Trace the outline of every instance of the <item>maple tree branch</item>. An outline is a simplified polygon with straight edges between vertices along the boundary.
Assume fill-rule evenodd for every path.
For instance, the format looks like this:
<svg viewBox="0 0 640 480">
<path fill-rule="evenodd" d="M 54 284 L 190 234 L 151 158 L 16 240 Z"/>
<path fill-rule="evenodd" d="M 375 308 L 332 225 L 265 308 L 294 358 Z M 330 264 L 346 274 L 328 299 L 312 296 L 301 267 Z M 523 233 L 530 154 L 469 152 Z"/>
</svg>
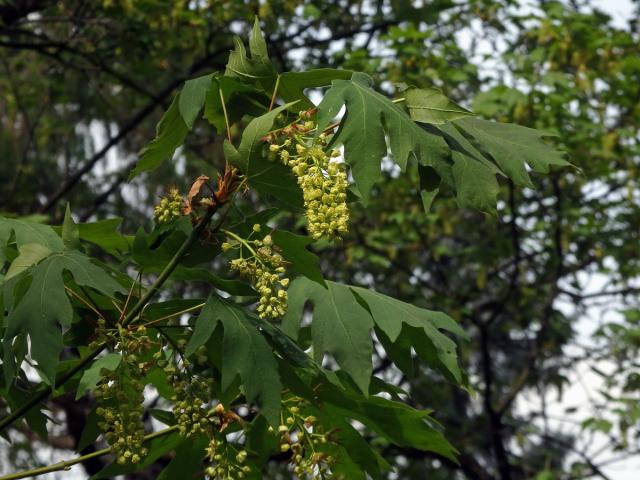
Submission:
<svg viewBox="0 0 640 480">
<path fill-rule="evenodd" d="M 448 458 L 433 452 L 429 452 L 410 448 L 400 448 L 396 446 L 389 446 L 383 450 L 383 456 L 393 455 L 394 456 L 401 454 L 405 457 L 418 460 L 435 458 L 442 462 L 447 468 L 461 471 L 469 480 L 495 480 L 495 477 L 472 455 L 466 452 L 460 452 L 457 457 L 458 463 L 452 461 Z"/>
<path fill-rule="evenodd" d="M 228 51 L 228 45 L 217 49 L 213 52 L 205 56 L 191 66 L 187 76 L 178 78 L 169 83 L 162 91 L 153 97 L 150 101 L 128 120 L 115 136 L 109 139 L 107 143 L 76 171 L 65 182 L 38 210 L 41 214 L 50 211 L 57 203 L 61 199 L 71 191 L 82 178 L 87 173 L 107 154 L 110 149 L 118 144 L 153 112 L 157 106 L 173 92 L 180 84 L 202 68 L 212 59 L 224 52 Z"/>
<path fill-rule="evenodd" d="M 7 33 L 27 35 L 40 40 L 36 42 L 16 41 L 8 41 L 0 40 L 0 47 L 21 50 L 31 50 L 55 60 L 67 67 L 86 73 L 86 65 L 78 64 L 65 60 L 61 55 L 62 51 L 70 55 L 81 58 L 94 67 L 118 80 L 124 86 L 128 87 L 141 94 L 150 98 L 160 100 L 150 91 L 130 78 L 124 75 L 90 54 L 71 46 L 66 42 L 62 42 L 52 41 L 45 35 L 23 30 L 12 29 Z"/>
<path fill-rule="evenodd" d="M 126 326 L 133 321 L 162 286 L 173 272 L 184 256 L 200 237 L 212 217 L 222 204 L 216 204 L 208 210 L 191 232 L 189 236 L 183 243 L 146 293 L 127 314 L 121 323 Z M 0 432 L 28 413 L 31 409 L 50 396 L 54 389 L 49 386 L 34 395 L 20 407 L 0 420 Z M 75 365 L 63 374 L 57 382 L 57 386 L 64 384 L 82 370 L 104 350 L 105 344 L 90 352 Z"/>
<path fill-rule="evenodd" d="M 61 199 L 77 184 L 86 173 L 93 169 L 96 163 L 102 159 L 108 152 L 113 147 L 118 144 L 122 140 L 150 115 L 161 102 L 165 98 L 181 83 L 181 80 L 173 82 L 169 85 L 153 100 L 148 103 L 126 122 L 116 135 L 110 138 L 108 142 L 66 180 L 64 184 L 37 210 L 41 213 L 49 212 L 57 203 Z"/>
<path fill-rule="evenodd" d="M 613 480 L 602 471 L 600 467 L 593 462 L 591 456 L 586 453 L 580 449 L 577 448 L 570 443 L 562 440 L 554 436 L 545 434 L 539 434 L 545 440 L 556 444 L 569 450 L 579 456 L 587 465 L 591 471 L 593 475 L 598 477 L 604 480 Z"/>
<path fill-rule="evenodd" d="M 229 47 L 225 45 L 206 55 L 192 65 L 187 76 L 181 77 L 173 81 L 159 93 L 152 97 L 152 100 L 127 121 L 117 134 L 109 140 L 105 146 L 97 152 L 74 173 L 65 182 L 38 210 L 40 214 L 49 212 L 59 201 L 71 191 L 82 178 L 87 173 L 107 154 L 110 149 L 118 144 L 145 119 L 167 97 L 182 83 L 204 67 L 210 60 L 227 51 Z M 395 21 L 381 21 L 368 27 L 349 30 L 335 34 L 329 38 L 321 40 L 313 39 L 291 47 L 295 49 L 312 47 L 325 44 L 331 41 L 349 37 L 359 33 L 371 33 L 385 30 L 399 22 Z M 290 34 L 275 40 L 280 43 L 292 40 L 296 35 Z M 115 72 L 106 72 L 112 74 Z"/>
<path fill-rule="evenodd" d="M 0 5 L 0 25 L 5 26 L 11 25 L 26 17 L 31 13 L 41 10 L 55 3 L 49 0 L 24 0 L 19 2 L 3 2 Z"/>
<path fill-rule="evenodd" d="M 108 447 L 85 455 L 80 456 L 70 460 L 67 460 L 43 467 L 7 475 L 0 477 L 0 480 L 16 480 L 26 478 L 33 478 L 48 473 L 59 471 L 69 471 L 71 466 L 84 462 L 90 459 L 106 455 L 112 452 L 112 448 Z M 178 430 L 178 426 L 174 425 L 165 429 L 149 434 L 144 437 L 144 442 L 167 435 Z"/>
</svg>

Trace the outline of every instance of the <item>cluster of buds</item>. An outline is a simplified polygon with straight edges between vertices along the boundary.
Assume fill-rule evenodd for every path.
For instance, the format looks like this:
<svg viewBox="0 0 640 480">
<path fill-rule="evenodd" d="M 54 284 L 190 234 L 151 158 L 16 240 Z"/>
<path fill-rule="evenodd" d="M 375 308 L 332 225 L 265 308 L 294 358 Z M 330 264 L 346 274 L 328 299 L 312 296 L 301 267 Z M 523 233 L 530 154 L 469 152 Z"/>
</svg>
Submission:
<svg viewBox="0 0 640 480">
<path fill-rule="evenodd" d="M 292 397 L 284 402 L 282 419 L 277 432 L 279 437 L 280 451 L 284 453 L 290 452 L 293 471 L 298 478 L 328 478 L 331 468 L 335 461 L 333 456 L 327 454 L 322 447 L 330 441 L 328 434 L 324 433 L 322 426 L 317 423 L 316 417 L 302 413 L 306 403 L 298 397 Z M 274 432 L 274 428 L 270 427 L 270 431 Z"/>
<path fill-rule="evenodd" d="M 274 142 L 270 146 L 270 151 L 278 156 L 283 163 L 291 168 L 302 190 L 309 232 L 314 239 L 336 237 L 348 232 L 349 211 L 346 203 L 348 182 L 344 165 L 335 159 L 340 156 L 340 152 L 336 150 L 327 151 L 327 136 L 323 133 L 317 136 L 310 134 L 316 127 L 313 121 L 305 121 L 282 130 L 282 134 L 286 139 L 280 144 Z M 302 119 L 305 112 L 301 112 Z"/>
<path fill-rule="evenodd" d="M 105 376 L 95 392 L 94 392 L 100 406 L 95 411 L 102 418 L 98 423 L 99 428 L 104 432 L 105 438 L 115 453 L 117 463 L 122 464 L 130 463 L 137 464 L 147 455 L 147 449 L 144 445 L 144 425 L 142 421 L 143 405 L 143 385 L 137 379 L 126 382 L 129 388 L 125 388 L 124 379 L 126 375 L 120 375 L 120 372 L 110 372 Z"/>
<path fill-rule="evenodd" d="M 147 335 L 146 327 L 140 326 L 130 329 L 119 325 L 113 329 L 108 329 L 104 319 L 99 319 L 98 324 L 98 334 L 102 341 L 110 345 L 112 349 L 120 353 L 122 358 L 118 368 L 112 372 L 106 372 L 94 393 L 98 403 L 97 414 L 102 418 L 98 425 L 105 434 L 105 438 L 116 454 L 116 461 L 121 464 L 141 462 L 148 452 L 144 445 L 144 424 L 142 420 L 144 395 L 144 377 L 154 363 L 141 361 L 140 355 L 154 344 Z"/>
<path fill-rule="evenodd" d="M 252 235 L 247 239 L 243 239 L 230 232 L 226 233 L 232 238 L 221 246 L 224 252 L 237 248 L 240 252 L 240 256 L 230 262 L 231 269 L 237 271 L 243 276 L 249 278 L 260 297 L 257 309 L 259 316 L 266 319 L 277 319 L 286 313 L 288 297 L 286 289 L 289 284 L 289 279 L 285 277 L 284 258 L 275 251 L 272 237 L 268 234 L 261 239 L 251 239 L 251 236 L 261 231 L 261 226 L 257 224 L 253 226 Z M 248 256 L 243 255 L 248 252 Z"/>
<path fill-rule="evenodd" d="M 193 435 L 204 434 L 209 431 L 209 425 L 213 422 L 213 418 L 209 414 L 208 409 L 210 385 L 209 381 L 192 377 L 185 379 L 181 379 L 177 374 L 177 370 L 172 365 L 164 368 L 175 392 L 171 399 L 174 403 L 172 410 L 177 423 L 179 434 L 184 437 L 189 437 Z"/>
<path fill-rule="evenodd" d="M 218 440 L 214 437 L 210 441 L 209 445 L 206 449 L 206 457 L 210 464 L 205 470 L 206 475 L 211 479 L 243 479 L 251 472 L 251 468 L 245 464 L 247 457 L 247 452 L 244 450 L 237 450 L 230 445 L 226 440 Z"/>
<path fill-rule="evenodd" d="M 167 196 L 162 197 L 159 204 L 154 207 L 154 215 L 157 222 L 162 223 L 167 223 L 181 216 L 185 206 L 184 200 L 177 188 L 173 187 L 169 191 Z"/>
<path fill-rule="evenodd" d="M 171 344 L 175 354 L 179 354 L 182 360 L 180 369 L 174 355 L 168 361 L 162 349 L 154 354 L 157 366 L 163 369 L 174 392 L 170 399 L 173 403 L 172 412 L 175 418 L 179 434 L 184 437 L 189 437 L 210 432 L 210 427 L 215 421 L 209 411 L 210 395 L 213 379 L 196 376 L 190 368 L 192 363 L 184 357 L 184 349 L 187 343 L 185 339 L 181 339 Z M 197 352 L 197 358 L 205 354 L 206 349 L 203 345 Z"/>
</svg>

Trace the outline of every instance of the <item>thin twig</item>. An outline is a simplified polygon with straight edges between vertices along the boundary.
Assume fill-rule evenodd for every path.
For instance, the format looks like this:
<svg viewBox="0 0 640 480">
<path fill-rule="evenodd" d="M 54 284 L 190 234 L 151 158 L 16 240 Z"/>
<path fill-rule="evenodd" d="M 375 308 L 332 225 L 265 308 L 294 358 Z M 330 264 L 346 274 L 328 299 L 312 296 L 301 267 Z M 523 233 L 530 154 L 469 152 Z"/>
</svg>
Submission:
<svg viewBox="0 0 640 480">
<path fill-rule="evenodd" d="M 146 305 L 155 295 L 178 265 L 183 257 L 198 239 L 214 214 L 220 205 L 218 204 L 213 208 L 209 209 L 200 221 L 194 228 L 190 235 L 183 243 L 167 265 L 147 292 L 136 304 L 123 320 L 121 325 L 125 326 L 135 320 L 138 315 Z M 10 414 L 0 419 L 0 432 L 17 420 L 21 418 L 42 401 L 49 397 L 53 391 L 52 386 L 48 386 L 31 397 L 31 399 L 24 403 Z M 57 388 L 62 385 L 72 378 L 86 367 L 104 350 L 105 345 L 101 345 L 94 350 L 90 352 L 73 367 L 63 374 L 57 381 Z"/>
<path fill-rule="evenodd" d="M 51 465 L 8 475 L 0 477 L 0 480 L 14 480 L 26 478 L 33 478 L 48 473 L 59 471 L 68 471 L 72 466 L 94 458 L 103 456 L 112 452 L 112 448 L 109 447 L 69 460 L 62 461 Z M 146 442 L 156 438 L 161 437 L 178 430 L 178 426 L 176 425 L 145 436 L 144 441 Z"/>
<path fill-rule="evenodd" d="M 270 112 L 273 108 L 277 95 L 277 93 L 279 86 L 281 76 L 278 74 L 274 88 L 270 103 L 269 110 Z"/>
<path fill-rule="evenodd" d="M 229 142 L 231 143 L 232 141 L 230 126 L 227 111 L 223 93 L 221 88 L 219 88 L 219 93 L 221 101 L 224 116 L 227 133 L 227 137 Z"/>
<path fill-rule="evenodd" d="M 143 324 L 146 328 L 167 319 L 187 313 L 196 310 L 201 309 L 207 303 L 205 302 L 199 304 L 194 306 L 172 314 L 153 320 L 147 323 Z"/>
<path fill-rule="evenodd" d="M 132 295 L 135 285 L 133 282 L 129 291 L 125 302 L 120 313 L 120 316 L 119 321 L 122 321 L 124 317 L 130 301 L 132 297 Z M 141 273 L 139 273 L 138 278 L 138 283 L 140 284 L 142 279 L 141 277 Z"/>
<path fill-rule="evenodd" d="M 99 310 L 95 309 L 93 305 L 69 287 L 66 286 L 64 287 L 66 291 L 77 299 L 95 313 L 99 317 L 105 320 L 107 320 L 105 318 Z"/>
</svg>

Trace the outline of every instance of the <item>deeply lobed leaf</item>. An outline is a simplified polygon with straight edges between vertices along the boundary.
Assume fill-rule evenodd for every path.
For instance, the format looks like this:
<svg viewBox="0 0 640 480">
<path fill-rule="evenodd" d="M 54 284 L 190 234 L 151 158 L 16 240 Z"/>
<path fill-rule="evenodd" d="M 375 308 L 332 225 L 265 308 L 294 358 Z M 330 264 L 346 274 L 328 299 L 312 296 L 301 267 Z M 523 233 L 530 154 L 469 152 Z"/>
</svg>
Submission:
<svg viewBox="0 0 640 480">
<path fill-rule="evenodd" d="M 11 350 L 7 347 L 16 336 L 23 332 L 29 335 L 31 342 L 31 357 L 37 362 L 45 380 L 53 386 L 60 353 L 64 347 L 62 333 L 72 324 L 73 310 L 65 289 L 64 273 L 69 272 L 76 284 L 94 289 L 108 297 L 112 297 L 117 293 L 126 292 L 120 284 L 83 254 L 74 250 L 54 253 L 12 281 L 5 284 L 4 289 L 5 299 L 10 299 L 6 324 L 3 341 L 5 346 L 3 367 L 7 382 L 11 382 L 15 374 L 15 366 Z M 31 281 L 21 298 L 15 298 L 19 290 L 15 287 L 20 283 L 16 280 Z"/>
<path fill-rule="evenodd" d="M 364 394 L 368 394 L 372 368 L 371 360 L 372 350 L 371 330 L 375 327 L 383 332 L 392 343 L 397 342 L 403 330 L 413 329 L 413 345 L 432 366 L 456 383 L 463 383 L 463 377 L 457 361 L 456 345 L 443 331 L 466 339 L 466 334 L 455 321 L 443 313 L 422 309 L 370 290 L 329 282 L 325 288 L 305 278 L 297 278 L 289 289 L 289 309 L 283 320 L 283 331 L 297 339 L 305 305 L 311 304 L 313 309 L 311 328 L 313 352 L 317 362 L 321 362 L 325 352 L 330 353 L 339 365 L 353 380 Z"/>
<path fill-rule="evenodd" d="M 415 157 L 420 165 L 421 191 L 424 206 L 427 210 L 439 190 L 441 181 L 454 190 L 459 205 L 494 213 L 498 188 L 496 175 L 504 175 L 518 184 L 531 187 L 532 183 L 527 172 L 527 165 L 537 172 L 547 173 L 550 167 L 568 165 L 562 154 L 542 140 L 547 133 L 510 124 L 503 124 L 470 117 L 472 113 L 454 103 L 437 90 L 410 89 L 405 93 L 409 114 L 401 107 L 372 89 L 372 80 L 364 74 L 355 73 L 350 80 L 335 80 L 318 107 L 318 131 L 323 131 L 345 106 L 346 111 L 334 140 L 336 144 L 343 144 L 345 149 L 345 161 L 350 165 L 354 180 L 364 202 L 369 199 L 373 187 L 382 177 L 380 164 L 390 150 L 393 159 L 404 171 L 410 158 Z M 413 120 L 428 124 L 421 127 Z"/>
<path fill-rule="evenodd" d="M 222 373 L 221 386 L 223 390 L 227 390 L 238 376 L 248 402 L 260 405 L 260 412 L 273 426 L 279 422 L 281 386 L 277 364 L 270 345 L 247 317 L 245 310 L 215 297 L 210 297 L 197 320 L 193 334 L 187 346 L 186 355 L 191 355 L 210 338 L 219 323 L 221 323 L 224 330 L 222 360 Z"/>
<path fill-rule="evenodd" d="M 365 202 L 369 199 L 372 187 L 381 177 L 381 161 L 387 154 L 387 137 L 394 161 L 404 170 L 411 155 L 415 155 L 423 165 L 432 165 L 441 176 L 448 176 L 447 159 L 449 152 L 446 144 L 442 138 L 418 126 L 406 113 L 403 109 L 372 89 L 372 81 L 366 74 L 355 73 L 351 80 L 336 80 L 319 105 L 318 120 L 318 132 L 324 131 L 343 106 L 346 106 L 346 112 L 333 142 L 344 144 L 346 161 L 351 167 L 355 182 Z"/>
</svg>

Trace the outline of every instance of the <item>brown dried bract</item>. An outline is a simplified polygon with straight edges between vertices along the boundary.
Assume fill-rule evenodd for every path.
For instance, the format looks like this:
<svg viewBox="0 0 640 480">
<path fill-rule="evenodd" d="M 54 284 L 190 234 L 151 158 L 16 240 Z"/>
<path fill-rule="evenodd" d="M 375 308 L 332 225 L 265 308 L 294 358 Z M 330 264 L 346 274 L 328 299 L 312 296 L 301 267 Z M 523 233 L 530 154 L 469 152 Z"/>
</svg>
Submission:
<svg viewBox="0 0 640 480">
<path fill-rule="evenodd" d="M 229 425 L 235 422 L 244 423 L 244 421 L 241 417 L 231 410 L 225 411 L 224 408 L 216 408 L 213 412 L 217 415 L 219 423 L 219 431 L 221 432 L 225 430 Z M 217 406 L 220 407 L 221 405 Z"/>
<path fill-rule="evenodd" d="M 197 207 L 203 207 L 208 209 L 223 205 L 229 200 L 230 195 L 238 189 L 240 181 L 237 169 L 226 164 L 224 173 L 218 176 L 217 184 L 217 188 L 214 192 L 212 186 L 207 182 L 211 179 L 205 175 L 199 176 L 193 183 L 189 191 L 185 205 L 183 209 L 183 214 L 186 215 L 194 214 Z M 203 186 L 206 186 L 210 192 L 209 196 L 201 193 Z M 192 216 L 192 223 L 197 223 L 197 216 Z"/>
<path fill-rule="evenodd" d="M 213 194 L 214 205 L 220 205 L 226 203 L 231 195 L 235 192 L 240 184 L 240 181 L 237 169 L 227 164 L 223 175 L 218 175 L 217 190 Z"/>
<path fill-rule="evenodd" d="M 318 111 L 318 107 L 314 107 L 302 112 L 301 111 L 300 117 L 301 119 L 308 120 L 312 118 Z"/>
<path fill-rule="evenodd" d="M 209 179 L 209 176 L 201 175 L 194 181 L 188 193 L 186 205 L 183 209 L 183 214 L 188 215 L 192 213 L 194 209 L 193 202 L 194 198 L 198 196 L 202 187 Z"/>
</svg>

